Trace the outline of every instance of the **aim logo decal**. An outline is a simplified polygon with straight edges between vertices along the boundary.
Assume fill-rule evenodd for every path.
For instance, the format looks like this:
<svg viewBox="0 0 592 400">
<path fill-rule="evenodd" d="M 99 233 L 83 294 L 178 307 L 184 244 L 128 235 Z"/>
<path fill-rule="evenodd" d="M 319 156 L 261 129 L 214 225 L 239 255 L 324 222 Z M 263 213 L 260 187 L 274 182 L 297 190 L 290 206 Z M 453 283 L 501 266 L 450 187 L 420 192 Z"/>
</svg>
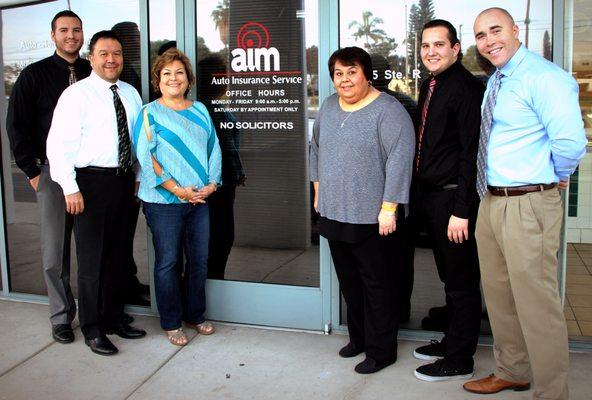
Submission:
<svg viewBox="0 0 592 400">
<path fill-rule="evenodd" d="M 269 32 L 265 26 L 257 22 L 250 21 L 241 26 L 237 34 L 237 48 L 230 53 L 233 57 L 231 64 L 232 71 L 239 72 L 271 71 L 273 66 L 273 71 L 280 71 L 280 54 L 277 48 L 269 46 L 270 39 Z"/>
</svg>

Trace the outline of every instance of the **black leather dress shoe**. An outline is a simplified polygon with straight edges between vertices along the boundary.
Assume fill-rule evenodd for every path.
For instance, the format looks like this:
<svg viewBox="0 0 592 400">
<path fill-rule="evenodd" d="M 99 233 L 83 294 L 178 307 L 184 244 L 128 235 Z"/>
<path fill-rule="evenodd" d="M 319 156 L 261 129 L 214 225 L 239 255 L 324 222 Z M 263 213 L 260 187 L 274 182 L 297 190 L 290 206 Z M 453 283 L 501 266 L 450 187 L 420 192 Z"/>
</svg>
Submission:
<svg viewBox="0 0 592 400">
<path fill-rule="evenodd" d="M 127 304 L 130 304 L 144 306 L 150 306 L 150 302 L 151 300 L 150 295 L 149 286 L 138 282 L 131 285 L 127 288 L 126 295 L 123 301 Z"/>
<path fill-rule="evenodd" d="M 58 324 L 52 326 L 52 336 L 55 341 L 64 344 L 72 343 L 75 338 L 73 331 L 70 324 Z"/>
<path fill-rule="evenodd" d="M 125 324 L 130 324 L 134 321 L 134 317 L 132 315 L 125 313 L 123 313 L 122 318 L 122 322 Z"/>
<path fill-rule="evenodd" d="M 382 362 L 378 362 L 374 359 L 366 356 L 366 359 L 355 366 L 354 370 L 358 373 L 363 374 L 370 374 L 378 371 L 396 362 L 396 357 Z"/>
<path fill-rule="evenodd" d="M 423 318 L 421 322 L 421 326 L 423 330 L 434 331 L 444 332 L 448 328 L 449 322 L 444 320 L 433 318 L 429 316 Z"/>
<path fill-rule="evenodd" d="M 127 339 L 137 339 L 146 336 L 146 331 L 139 329 L 137 329 L 128 324 L 123 323 L 113 328 L 107 329 L 107 334 L 115 334 L 122 338 Z"/>
<path fill-rule="evenodd" d="M 349 358 L 354 357 L 362 353 L 364 350 L 357 347 L 351 342 L 349 342 L 346 346 L 342 347 L 339 351 L 339 356 L 345 358 Z"/>
<path fill-rule="evenodd" d="M 444 332 L 448 329 L 450 322 L 450 317 L 449 308 L 445 305 L 443 306 L 430 308 L 428 316 L 422 319 L 421 324 L 423 330 L 436 331 L 440 331 Z"/>
<path fill-rule="evenodd" d="M 97 354 L 107 356 L 115 354 L 119 351 L 115 346 L 107 337 L 103 335 L 96 338 L 90 339 L 85 339 L 85 344 L 90 347 L 91 351 Z"/>
</svg>

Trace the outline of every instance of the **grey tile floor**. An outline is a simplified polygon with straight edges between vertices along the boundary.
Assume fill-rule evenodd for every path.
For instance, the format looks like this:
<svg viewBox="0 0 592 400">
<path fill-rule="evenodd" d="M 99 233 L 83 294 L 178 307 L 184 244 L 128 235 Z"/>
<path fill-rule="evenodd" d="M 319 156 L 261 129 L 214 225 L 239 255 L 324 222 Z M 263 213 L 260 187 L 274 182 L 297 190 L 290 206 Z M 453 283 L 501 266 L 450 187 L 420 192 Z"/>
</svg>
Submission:
<svg viewBox="0 0 592 400">
<path fill-rule="evenodd" d="M 497 395 L 481 396 L 464 392 L 459 381 L 432 383 L 417 381 L 412 370 L 422 363 L 412 357 L 412 350 L 421 343 L 410 341 L 399 341 L 399 358 L 396 364 L 376 374 L 364 376 L 353 373 L 353 367 L 363 356 L 350 360 L 338 358 L 336 352 L 347 340 L 347 336 L 259 329 L 249 327 L 217 324 L 218 331 L 213 336 L 192 336 L 188 346 L 180 348 L 169 345 L 160 329 L 157 318 L 136 316 L 137 324 L 148 331 L 147 337 L 140 340 L 128 340 L 112 337 L 121 352 L 114 357 L 100 357 L 90 352 L 83 342 L 78 328 L 74 344 L 64 345 L 56 343 L 50 338 L 46 306 L 1 300 L 0 308 L 0 399 L 12 400 L 127 399 L 349 399 L 393 399 L 410 400 L 475 399 L 498 400 L 529 399 L 533 392 L 503 392 Z M 591 399 L 592 353 L 571 353 L 570 391 L 572 400 L 586 400 Z M 476 375 L 480 377 L 490 373 L 494 365 L 491 347 L 479 347 L 476 357 Z"/>
</svg>

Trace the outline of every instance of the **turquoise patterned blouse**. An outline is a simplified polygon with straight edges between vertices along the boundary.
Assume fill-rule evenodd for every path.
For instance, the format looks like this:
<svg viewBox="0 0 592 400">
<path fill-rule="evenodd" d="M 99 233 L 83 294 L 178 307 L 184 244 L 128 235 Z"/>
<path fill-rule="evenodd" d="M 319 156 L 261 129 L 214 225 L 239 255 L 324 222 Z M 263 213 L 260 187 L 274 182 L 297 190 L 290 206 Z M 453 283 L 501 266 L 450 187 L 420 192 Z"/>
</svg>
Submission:
<svg viewBox="0 0 592 400">
<path fill-rule="evenodd" d="M 162 187 L 161 183 L 173 178 L 180 187 L 194 186 L 198 189 L 210 183 L 221 184 L 221 152 L 214 126 L 211 118 L 205 106 L 201 103 L 196 101 L 189 108 L 179 111 L 173 110 L 161 104 L 156 100 L 143 107 L 134 126 L 133 137 L 134 149 L 141 167 L 139 178 L 140 183 L 138 197 L 145 202 L 167 204 L 184 203 L 170 192 Z M 152 161 L 152 156 L 162 166 L 162 175 L 156 174 Z M 147 117 L 148 133 L 144 122 Z"/>
</svg>

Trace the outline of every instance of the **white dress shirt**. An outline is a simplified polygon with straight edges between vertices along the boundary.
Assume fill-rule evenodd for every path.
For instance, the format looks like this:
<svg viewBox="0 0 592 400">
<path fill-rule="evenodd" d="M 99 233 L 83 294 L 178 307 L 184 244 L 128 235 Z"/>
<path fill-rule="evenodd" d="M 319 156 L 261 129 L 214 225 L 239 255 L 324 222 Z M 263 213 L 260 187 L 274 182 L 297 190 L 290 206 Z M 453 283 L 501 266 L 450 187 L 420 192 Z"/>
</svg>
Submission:
<svg viewBox="0 0 592 400">
<path fill-rule="evenodd" d="M 65 196 L 80 191 L 76 182 L 76 175 L 75 168 L 82 168 L 90 166 L 112 168 L 119 166 L 118 155 L 118 133 L 116 115 L 111 87 L 113 83 L 103 80 L 93 71 L 90 76 L 68 87 L 62 94 L 56 106 L 47 140 L 47 157 L 50 165 L 51 178 L 61 186 Z M 118 87 L 118 93 L 126 111 L 127 121 L 131 139 L 131 134 L 142 104 L 141 98 L 135 88 L 124 82 L 119 80 L 115 83 Z"/>
</svg>

